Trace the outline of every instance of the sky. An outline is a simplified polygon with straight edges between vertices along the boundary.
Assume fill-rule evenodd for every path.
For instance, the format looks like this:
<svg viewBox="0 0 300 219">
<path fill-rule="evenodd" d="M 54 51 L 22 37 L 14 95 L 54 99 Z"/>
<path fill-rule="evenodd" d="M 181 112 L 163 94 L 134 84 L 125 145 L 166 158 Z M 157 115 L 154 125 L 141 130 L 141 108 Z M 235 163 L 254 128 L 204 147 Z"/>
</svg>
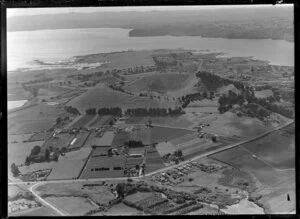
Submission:
<svg viewBox="0 0 300 219">
<path fill-rule="evenodd" d="M 253 8 L 258 7 L 256 8 L 269 7 L 294 7 L 291 5 L 275 5 L 277 6 L 269 5 L 225 5 L 220 6 L 146 6 L 148 7 L 143 6 L 139 6 L 131 7 L 133 6 L 125 7 L 80 7 L 50 8 L 11 8 L 7 9 L 7 17 L 21 16 L 25 16 L 47 14 L 56 14 L 76 12 L 84 13 L 101 12 L 109 12 L 142 11 L 167 11 L 190 10 L 213 10 L 224 9 L 229 8 L 227 9 L 240 8 Z"/>
</svg>

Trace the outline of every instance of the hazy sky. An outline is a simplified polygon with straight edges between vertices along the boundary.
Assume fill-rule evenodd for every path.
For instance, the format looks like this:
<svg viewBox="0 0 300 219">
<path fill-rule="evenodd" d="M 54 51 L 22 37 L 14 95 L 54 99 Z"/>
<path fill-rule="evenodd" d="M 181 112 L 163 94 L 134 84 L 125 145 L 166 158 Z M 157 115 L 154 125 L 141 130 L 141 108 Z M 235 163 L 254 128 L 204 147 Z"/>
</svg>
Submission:
<svg viewBox="0 0 300 219">
<path fill-rule="evenodd" d="M 13 8 L 7 9 L 7 17 L 21 16 L 28 15 L 51 14 L 55 14 L 75 12 L 87 13 L 96 12 L 110 12 L 133 11 L 167 11 L 190 10 L 213 10 L 224 9 L 229 8 L 227 9 L 240 8 L 246 8 L 279 7 L 293 7 L 291 4 L 289 5 L 275 5 L 277 6 L 269 5 L 236 5 L 232 6 L 228 5 L 224 6 L 150 6 L 144 7 L 146 6 L 124 7 L 84 7 L 70 8 L 72 7 L 64 8 L 22 8 L 16 9 L 18 8 Z"/>
</svg>

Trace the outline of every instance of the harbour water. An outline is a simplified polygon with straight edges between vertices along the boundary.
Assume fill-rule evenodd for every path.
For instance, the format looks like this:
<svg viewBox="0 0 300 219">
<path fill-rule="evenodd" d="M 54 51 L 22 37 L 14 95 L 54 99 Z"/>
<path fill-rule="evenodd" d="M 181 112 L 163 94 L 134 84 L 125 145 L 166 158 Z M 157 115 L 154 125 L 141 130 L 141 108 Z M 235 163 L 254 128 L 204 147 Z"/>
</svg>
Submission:
<svg viewBox="0 0 300 219">
<path fill-rule="evenodd" d="M 7 39 L 7 46 L 8 54 L 7 58 L 8 64 L 8 70 L 11 71 L 22 68 L 31 68 L 43 62 L 58 62 L 64 60 L 71 59 L 75 56 L 99 53 L 113 52 L 131 50 L 158 49 L 179 49 L 177 48 L 200 50 L 208 50 L 212 52 L 223 52 L 230 56 L 240 56 L 247 57 L 251 56 L 257 59 L 266 60 L 271 62 L 271 64 L 294 66 L 294 43 L 289 42 L 282 40 L 260 39 L 237 39 L 215 38 L 203 38 L 199 36 L 182 36 L 178 37 L 170 36 L 144 37 L 130 37 L 129 34 L 130 29 L 112 28 L 91 28 L 89 29 L 67 29 L 8 32 Z M 33 60 L 39 60 L 39 63 Z"/>
</svg>

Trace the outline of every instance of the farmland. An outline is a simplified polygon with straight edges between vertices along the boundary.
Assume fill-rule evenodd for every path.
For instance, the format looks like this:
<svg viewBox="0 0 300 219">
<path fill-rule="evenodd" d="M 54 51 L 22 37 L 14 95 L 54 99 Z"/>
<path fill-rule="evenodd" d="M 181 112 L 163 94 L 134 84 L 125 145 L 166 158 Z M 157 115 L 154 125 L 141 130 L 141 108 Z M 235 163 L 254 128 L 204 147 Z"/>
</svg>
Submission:
<svg viewBox="0 0 300 219">
<path fill-rule="evenodd" d="M 295 125 L 273 132 L 259 139 L 206 157 L 206 153 L 256 136 L 291 120 L 280 114 L 280 107 L 291 108 L 294 104 L 288 101 L 288 91 L 282 94 L 276 81 L 280 81 L 281 74 L 288 74 L 281 69 L 250 58 L 223 58 L 211 53 L 196 53 L 185 50 L 158 50 L 154 51 L 133 51 L 97 54 L 74 57 L 77 63 L 104 63 L 94 68 L 49 71 L 45 73 L 44 82 L 35 82 L 38 72 L 26 73 L 33 76 L 21 80 L 29 86 L 27 91 L 13 82 L 8 92 L 12 92 L 11 99 L 28 98 L 26 107 L 10 111 L 8 116 L 9 142 L 9 181 L 28 180 L 22 175 L 35 174 L 42 169 L 50 172 L 43 179 L 45 184 L 37 188 L 37 192 L 42 198 L 68 215 L 77 216 L 168 214 L 172 215 L 187 214 L 218 214 L 231 213 L 238 214 L 244 211 L 250 213 L 275 213 L 290 212 L 295 209 L 295 138 Z M 251 96 L 257 103 L 264 105 L 264 97 L 278 106 L 276 113 L 268 108 L 269 115 L 264 118 L 257 114 L 238 114 L 237 110 L 247 106 Z M 250 71 L 259 71 L 259 64 L 272 75 L 276 73 L 275 81 L 269 82 L 277 88 L 253 88 L 269 77 L 265 73 L 261 73 L 258 79 L 248 75 Z M 50 159 L 24 163 L 36 144 L 42 147 L 39 155 L 44 158 L 48 152 Z M 19 215 L 55 215 L 50 208 L 42 207 Z M 242 103 L 228 103 L 222 105 L 222 97 L 235 97 L 242 94 Z M 14 162 L 22 173 L 20 179 L 13 177 L 10 165 Z M 126 185 L 124 195 L 116 186 L 123 183 Z M 191 159 L 199 155 L 203 157 L 192 162 Z M 72 180 L 72 182 L 55 183 L 60 180 Z M 107 180 L 107 178 L 119 178 L 114 181 Z M 288 193 L 291 201 L 285 201 Z M 91 113 L 91 108 L 95 108 L 96 112 Z M 117 112 L 111 107 L 118 107 Z"/>
<path fill-rule="evenodd" d="M 95 116 L 91 115 L 84 115 L 79 119 L 73 124 L 72 124 L 71 128 L 79 128 L 84 127 L 90 122 L 94 119 Z"/>
<path fill-rule="evenodd" d="M 87 126 L 91 128 L 99 127 L 103 125 L 108 125 L 112 118 L 112 116 L 106 115 L 102 116 L 96 116 L 96 118 L 90 122 Z"/>
<path fill-rule="evenodd" d="M 274 213 L 284 211 L 281 209 L 286 209 L 285 211 L 293 211 L 295 201 L 292 197 L 290 203 L 286 203 L 286 194 L 294 194 L 295 188 L 294 161 L 295 152 L 289 152 L 289 150 L 293 150 L 294 139 L 293 134 L 293 126 L 289 126 L 282 130 L 275 132 L 260 139 L 254 142 L 248 143 L 239 147 L 213 155 L 211 157 L 248 172 L 256 179 L 258 187 L 251 195 L 254 197 L 259 197 L 263 196 L 263 198 L 258 198 L 257 202 L 261 204 L 267 213 Z M 288 143 L 286 144 L 281 144 L 282 140 Z"/>
<path fill-rule="evenodd" d="M 71 100 L 68 104 L 77 108 L 82 112 L 89 108 L 117 107 L 122 107 L 123 109 L 139 107 L 147 107 L 149 108 L 155 105 L 156 106 L 172 107 L 174 105 L 168 103 L 158 102 L 149 98 L 143 97 L 133 96 L 120 92 L 112 90 L 104 85 L 100 85 L 90 89 L 83 94 Z"/>
<path fill-rule="evenodd" d="M 155 74 L 148 76 L 143 77 L 143 78 L 132 83 L 126 86 L 125 85 L 125 89 L 131 91 L 129 92 L 137 93 L 143 91 L 150 92 L 165 93 L 169 91 L 177 90 L 185 87 L 184 85 L 190 74 L 179 74 L 171 73 L 169 74 Z"/>
</svg>

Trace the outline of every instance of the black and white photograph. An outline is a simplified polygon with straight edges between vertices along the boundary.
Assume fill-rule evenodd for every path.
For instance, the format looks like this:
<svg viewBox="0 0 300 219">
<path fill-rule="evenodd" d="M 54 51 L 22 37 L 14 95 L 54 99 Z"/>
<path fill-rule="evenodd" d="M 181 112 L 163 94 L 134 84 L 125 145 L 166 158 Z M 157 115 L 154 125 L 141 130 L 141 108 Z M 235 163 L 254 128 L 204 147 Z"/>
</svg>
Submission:
<svg viewBox="0 0 300 219">
<path fill-rule="evenodd" d="M 290 4 L 275 5 L 217 5 L 165 6 L 70 7 L 6 8 L 7 86 L 7 130 L 8 216 L 51 216 L 200 215 L 233 215 L 296 214 L 295 128 L 294 43 L 294 6 Z"/>
</svg>

